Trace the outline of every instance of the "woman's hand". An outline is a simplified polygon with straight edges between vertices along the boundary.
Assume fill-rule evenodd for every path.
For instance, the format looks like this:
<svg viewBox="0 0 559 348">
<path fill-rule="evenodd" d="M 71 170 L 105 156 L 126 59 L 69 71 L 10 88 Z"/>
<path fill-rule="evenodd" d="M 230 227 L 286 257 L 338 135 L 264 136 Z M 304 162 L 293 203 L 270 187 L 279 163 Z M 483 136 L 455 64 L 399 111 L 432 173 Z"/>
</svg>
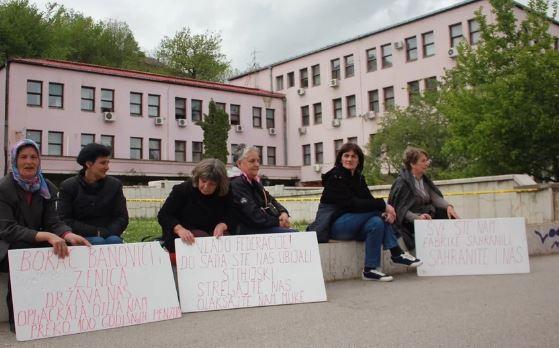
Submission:
<svg viewBox="0 0 559 348">
<path fill-rule="evenodd" d="M 432 219 L 431 215 L 427 214 L 428 213 L 424 213 L 420 215 L 419 216 L 419 220 L 430 220 Z"/>
<path fill-rule="evenodd" d="M 90 242 L 85 238 L 82 236 L 69 232 L 64 235 L 64 240 L 72 245 L 78 245 L 91 246 Z"/>
<path fill-rule="evenodd" d="M 69 251 L 65 240 L 53 233 L 44 231 L 40 231 L 36 234 L 35 239 L 38 242 L 46 242 L 53 246 L 53 251 L 55 255 L 62 259 L 69 255 Z"/>
<path fill-rule="evenodd" d="M 193 233 L 179 224 L 173 228 L 174 233 L 181 238 L 182 241 L 189 245 L 193 245 L 195 242 L 195 237 Z"/>
<path fill-rule="evenodd" d="M 286 212 L 282 212 L 279 217 L 279 226 L 281 227 L 288 228 L 290 227 L 289 216 Z"/>
<path fill-rule="evenodd" d="M 447 214 L 449 219 L 458 219 L 460 218 L 455 211 L 453 206 L 451 205 L 450 204 L 447 208 Z"/>
<path fill-rule="evenodd" d="M 385 221 L 391 224 L 393 224 L 396 220 L 396 212 L 394 208 L 389 204 L 386 204 L 385 213 L 383 214 L 385 218 Z"/>
<path fill-rule="evenodd" d="M 213 232 L 213 236 L 217 238 L 218 238 L 224 235 L 228 228 L 226 224 L 224 223 L 220 223 L 216 225 Z"/>
</svg>

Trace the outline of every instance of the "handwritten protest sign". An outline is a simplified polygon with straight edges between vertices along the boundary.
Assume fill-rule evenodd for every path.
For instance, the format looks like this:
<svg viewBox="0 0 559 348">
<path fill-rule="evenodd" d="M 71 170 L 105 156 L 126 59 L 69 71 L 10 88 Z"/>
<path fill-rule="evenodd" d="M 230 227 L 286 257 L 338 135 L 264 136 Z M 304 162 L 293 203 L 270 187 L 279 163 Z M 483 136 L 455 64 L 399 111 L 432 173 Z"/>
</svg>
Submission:
<svg viewBox="0 0 559 348">
<path fill-rule="evenodd" d="M 179 290 L 182 312 L 205 311 L 260 306 L 326 301 L 326 295 L 317 241 L 315 232 L 307 233 L 293 233 L 252 235 L 197 238 L 194 245 L 188 246 L 179 239 L 175 239 Z"/>
<path fill-rule="evenodd" d="M 16 338 L 21 341 L 71 334 L 170 319 L 179 318 L 181 314 L 171 267 L 168 255 L 156 242 L 107 245 L 88 247 L 70 247 L 70 255 L 62 260 L 53 254 L 53 248 L 9 250 L 10 273 L 13 298 L 16 329 Z"/>
<path fill-rule="evenodd" d="M 423 265 L 418 268 L 418 275 L 423 276 L 456 275 L 530 273 L 528 252 L 524 218 L 497 218 L 493 219 L 426 220 L 415 220 L 415 232 L 417 257 L 423 260 Z"/>
</svg>

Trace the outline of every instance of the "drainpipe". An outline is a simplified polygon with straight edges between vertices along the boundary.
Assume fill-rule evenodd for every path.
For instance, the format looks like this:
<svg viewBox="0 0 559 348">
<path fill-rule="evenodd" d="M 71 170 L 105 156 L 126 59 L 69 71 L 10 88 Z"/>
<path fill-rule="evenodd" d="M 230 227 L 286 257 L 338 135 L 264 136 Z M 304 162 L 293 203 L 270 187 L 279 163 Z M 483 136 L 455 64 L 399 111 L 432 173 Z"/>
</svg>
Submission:
<svg viewBox="0 0 559 348">
<path fill-rule="evenodd" d="M 6 64 L 6 70 L 5 93 L 5 101 L 4 134 L 4 167 L 3 176 L 7 175 L 9 166 L 8 165 L 8 158 L 9 144 L 8 140 L 9 130 L 8 118 L 9 102 L 9 83 L 10 61 L 11 60 L 7 59 Z"/>
</svg>

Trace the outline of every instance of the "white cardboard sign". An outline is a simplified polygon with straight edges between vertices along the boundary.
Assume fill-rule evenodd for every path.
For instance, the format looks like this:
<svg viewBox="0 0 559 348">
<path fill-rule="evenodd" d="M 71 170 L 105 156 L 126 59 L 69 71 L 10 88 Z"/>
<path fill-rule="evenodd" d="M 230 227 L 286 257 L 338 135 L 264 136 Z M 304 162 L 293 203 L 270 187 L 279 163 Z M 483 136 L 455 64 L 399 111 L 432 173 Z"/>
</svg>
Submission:
<svg viewBox="0 0 559 348">
<path fill-rule="evenodd" d="M 190 246 L 184 243 L 179 239 L 175 239 L 178 282 L 182 312 L 194 312 L 249 307 L 327 301 L 316 233 L 312 232 L 298 233 L 267 234 L 196 238 L 195 244 Z"/>
<path fill-rule="evenodd" d="M 17 340 L 22 341 L 98 330 L 177 318 L 181 317 L 175 284 L 168 254 L 161 247 L 158 242 L 91 246 L 69 247 L 70 255 L 62 260 L 53 254 L 53 248 L 45 248 L 9 250 L 10 272 Z"/>
<path fill-rule="evenodd" d="M 415 234 L 417 257 L 423 261 L 423 265 L 418 268 L 418 276 L 468 275 L 491 274 L 530 273 L 530 269 L 524 218 L 493 218 L 489 219 L 428 220 L 415 220 Z"/>
</svg>

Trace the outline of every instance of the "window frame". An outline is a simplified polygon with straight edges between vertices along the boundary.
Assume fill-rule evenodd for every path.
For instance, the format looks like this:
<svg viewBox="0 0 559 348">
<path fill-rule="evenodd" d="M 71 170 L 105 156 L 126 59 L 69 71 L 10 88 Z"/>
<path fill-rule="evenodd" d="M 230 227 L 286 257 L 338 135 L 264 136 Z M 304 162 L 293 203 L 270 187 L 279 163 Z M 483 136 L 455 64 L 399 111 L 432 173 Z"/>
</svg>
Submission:
<svg viewBox="0 0 559 348">
<path fill-rule="evenodd" d="M 349 78 L 355 76 L 354 54 L 352 54 L 344 56 L 344 78 Z"/>
<path fill-rule="evenodd" d="M 50 156 L 63 156 L 64 140 L 64 132 L 58 131 L 48 131 L 47 138 L 48 143 L 47 154 Z M 51 141 L 51 135 L 59 135 L 60 137 L 60 143 L 55 143 Z M 52 153 L 51 148 L 51 146 L 60 146 L 60 151 L 57 153 Z"/>
<path fill-rule="evenodd" d="M 80 135 L 80 139 L 81 149 L 87 145 L 95 142 L 95 134 L 93 133 L 81 133 Z M 91 136 L 92 138 L 90 142 L 84 144 L 84 136 Z"/>
<path fill-rule="evenodd" d="M 262 107 L 253 107 L 252 120 L 252 124 L 253 128 L 262 128 Z"/>
<path fill-rule="evenodd" d="M 469 39 L 470 45 L 476 45 L 481 39 L 481 30 L 479 22 L 477 22 L 475 18 L 468 20 L 468 25 Z M 477 30 L 472 30 L 473 23 L 477 24 Z M 475 37 L 477 37 L 477 40 L 475 40 Z"/>
<path fill-rule="evenodd" d="M 148 138 L 148 160 L 157 161 L 161 161 L 162 159 L 162 143 L 161 139 L 157 138 Z M 157 145 L 157 147 L 152 147 L 152 143 Z M 155 153 L 159 156 L 153 156 L 152 153 Z"/>
<path fill-rule="evenodd" d="M 187 150 L 187 144 L 186 140 L 175 140 L 174 145 L 174 151 L 175 155 L 174 160 L 176 162 L 186 162 L 187 160 L 186 152 Z M 182 153 L 184 159 L 182 160 L 178 159 L 177 153 L 178 154 L 179 154 Z M 176 145 L 180 145 L 184 146 L 183 150 L 181 151 L 177 150 L 179 147 Z"/>
<path fill-rule="evenodd" d="M 310 110 L 309 105 L 303 105 L 305 106 L 301 106 L 301 125 L 302 127 L 306 127 L 310 125 Z"/>
<path fill-rule="evenodd" d="M 110 158 L 114 157 L 114 147 L 115 137 L 116 136 L 112 135 L 101 134 L 99 138 L 99 142 L 104 145 L 110 147 L 111 150 L 111 154 L 109 156 Z M 109 145 L 108 143 L 104 140 L 109 139 L 110 139 Z"/>
<path fill-rule="evenodd" d="M 148 94 L 148 117 L 150 118 L 154 118 L 161 117 L 161 96 L 156 94 Z M 158 104 L 152 104 L 152 100 L 156 100 Z M 152 114 L 152 110 L 154 110 L 157 112 L 154 114 Z"/>
<path fill-rule="evenodd" d="M 27 129 L 26 132 L 26 139 L 30 139 L 34 141 L 39 147 L 40 153 L 42 153 L 42 139 L 43 131 L 41 130 L 31 129 Z M 39 138 L 38 136 L 39 141 L 38 141 L 30 134 L 34 134 L 32 133 L 38 134 Z"/>
<path fill-rule="evenodd" d="M 300 88 L 307 88 L 309 87 L 308 68 L 304 68 L 299 70 L 300 84 Z"/>
<path fill-rule="evenodd" d="M 303 145 L 302 146 L 302 165 L 305 166 L 309 166 L 312 164 L 311 161 L 311 145 L 309 144 L 305 144 Z"/>
<path fill-rule="evenodd" d="M 343 109 L 342 98 L 336 98 L 332 100 L 333 110 L 333 119 L 342 119 L 343 117 Z M 337 104 L 339 101 L 339 106 L 337 106 Z M 339 116 L 338 114 L 339 112 Z"/>
<path fill-rule="evenodd" d="M 320 64 L 316 64 L 316 65 L 311 66 L 312 79 L 312 83 L 313 87 L 316 86 L 320 86 L 321 82 L 320 75 Z"/>
<path fill-rule="evenodd" d="M 241 105 L 237 104 L 230 104 L 230 124 L 233 125 L 240 125 L 241 123 L 240 115 Z M 235 113 L 233 109 L 235 106 L 237 109 Z"/>
<path fill-rule="evenodd" d="M 143 137 L 130 137 L 129 148 L 130 151 L 129 158 L 133 160 L 142 160 L 143 158 Z M 139 147 L 133 147 L 133 143 L 131 142 L 134 140 L 139 140 Z M 139 151 L 139 157 L 137 158 L 133 156 L 133 150 Z"/>
<path fill-rule="evenodd" d="M 392 68 L 393 64 L 393 56 L 392 45 L 393 44 L 390 43 L 383 45 L 381 47 L 381 65 L 382 69 Z"/>
<path fill-rule="evenodd" d="M 186 120 L 188 116 L 187 113 L 187 98 L 175 96 L 175 120 L 179 119 L 183 119 Z M 178 101 L 180 101 L 184 102 L 183 106 L 182 108 L 178 106 Z"/>
<path fill-rule="evenodd" d="M 347 118 L 353 118 L 357 116 L 356 107 L 356 95 L 349 95 L 351 96 L 346 96 L 346 112 Z"/>
<path fill-rule="evenodd" d="M 132 92 L 131 90 L 130 95 L 130 116 L 138 117 L 142 117 L 143 112 L 142 108 L 143 102 L 143 93 L 137 92 Z M 132 106 L 139 106 L 139 113 L 133 113 L 132 110 Z M 139 97 L 139 103 L 135 102 L 133 102 L 132 97 L 134 96 Z"/>
<path fill-rule="evenodd" d="M 383 88 L 383 97 L 384 107 L 384 111 L 386 111 L 394 107 L 395 105 L 395 101 L 394 86 L 388 86 Z M 387 92 L 391 90 L 391 96 L 387 98 Z"/>
<path fill-rule="evenodd" d="M 425 32 L 421 34 L 422 36 L 422 40 L 423 58 L 431 57 L 435 55 L 435 44 L 434 31 L 428 31 L 430 32 Z M 430 55 L 429 52 L 432 48 L 432 52 Z M 426 41 L 429 37 L 430 41 Z"/>
<path fill-rule="evenodd" d="M 313 124 L 315 125 L 322 124 L 322 103 L 320 102 L 313 104 Z M 317 110 L 317 105 L 319 108 L 318 113 Z"/>
<path fill-rule="evenodd" d="M 43 93 L 42 89 L 43 85 L 43 81 L 33 80 L 29 80 L 28 78 L 26 85 L 26 105 L 29 107 L 42 107 L 42 95 Z M 29 84 L 31 83 L 35 83 L 39 84 L 39 92 L 30 92 Z M 30 104 L 29 102 L 29 98 L 30 94 L 32 96 L 38 96 L 39 100 L 39 104 Z"/>
<path fill-rule="evenodd" d="M 266 152 L 267 160 L 267 165 L 273 166 L 277 165 L 276 148 L 275 146 L 267 146 L 266 148 L 267 154 Z"/>
<path fill-rule="evenodd" d="M 266 128 L 268 129 L 272 128 L 276 128 L 275 125 L 275 109 L 267 108 L 266 109 Z"/>
<path fill-rule="evenodd" d="M 377 70 L 378 66 L 377 58 L 376 47 L 371 48 L 366 50 L 367 64 L 367 72 L 373 72 Z M 373 55 L 370 54 L 372 51 Z"/>
<path fill-rule="evenodd" d="M 417 61 L 419 58 L 417 40 L 417 36 L 414 35 L 414 36 L 406 38 L 405 40 L 406 50 L 406 61 L 409 62 Z M 415 57 L 412 56 L 415 55 Z"/>
<path fill-rule="evenodd" d="M 202 160 L 203 158 L 203 142 L 195 141 L 193 141 L 191 146 L 192 150 L 191 152 L 192 158 L 192 162 L 196 162 L 196 163 Z M 198 149 L 199 146 L 199 151 Z"/>
<path fill-rule="evenodd" d="M 368 91 L 368 101 L 369 111 L 378 112 L 376 113 L 380 112 L 380 101 L 379 90 L 375 89 L 373 90 Z"/>
<path fill-rule="evenodd" d="M 279 75 L 277 76 L 276 77 L 276 91 L 283 90 L 284 88 L 284 77 L 283 75 Z"/>
<path fill-rule="evenodd" d="M 101 104 L 100 102 L 101 112 L 114 112 L 115 108 L 115 91 L 116 90 L 112 89 L 101 88 L 100 98 L 101 102 Z M 104 99 L 103 92 L 110 92 L 111 96 L 111 99 Z M 102 105 L 105 103 L 110 103 L 110 107 L 106 107 Z"/>
<path fill-rule="evenodd" d="M 314 143 L 315 160 L 315 164 L 323 164 L 324 160 L 324 151 L 323 142 L 317 142 L 319 143 Z"/>
<path fill-rule="evenodd" d="M 80 98 L 81 102 L 80 103 L 80 107 L 81 111 L 90 112 L 95 112 L 95 87 L 85 86 L 81 86 L 80 94 Z M 92 98 L 84 98 L 83 93 L 84 90 L 88 90 L 92 91 Z M 91 102 L 92 108 L 90 109 L 84 109 L 83 104 L 84 100 L 85 101 Z"/>
<path fill-rule="evenodd" d="M 62 83 L 53 82 L 49 82 L 48 93 L 48 107 L 52 109 L 63 109 L 64 107 L 64 84 Z M 54 95 L 50 88 L 55 86 L 60 86 L 60 95 L 55 94 Z M 52 105 L 51 100 L 51 98 L 57 98 L 54 100 L 60 100 L 60 106 Z"/>
<path fill-rule="evenodd" d="M 331 73 L 331 79 L 335 79 L 340 80 L 341 78 L 341 65 L 340 58 L 335 58 L 330 61 Z"/>
<path fill-rule="evenodd" d="M 203 101 L 201 100 L 196 99 L 192 99 L 190 100 L 191 104 L 191 121 L 193 122 L 197 122 L 202 121 Z"/>
<path fill-rule="evenodd" d="M 460 44 L 460 41 L 465 40 L 465 39 L 462 26 L 462 22 L 460 22 L 453 24 L 449 25 L 450 46 L 451 48 L 456 47 Z M 459 27 L 460 29 L 460 35 L 455 35 L 453 32 L 453 28 L 457 28 Z"/>
</svg>

